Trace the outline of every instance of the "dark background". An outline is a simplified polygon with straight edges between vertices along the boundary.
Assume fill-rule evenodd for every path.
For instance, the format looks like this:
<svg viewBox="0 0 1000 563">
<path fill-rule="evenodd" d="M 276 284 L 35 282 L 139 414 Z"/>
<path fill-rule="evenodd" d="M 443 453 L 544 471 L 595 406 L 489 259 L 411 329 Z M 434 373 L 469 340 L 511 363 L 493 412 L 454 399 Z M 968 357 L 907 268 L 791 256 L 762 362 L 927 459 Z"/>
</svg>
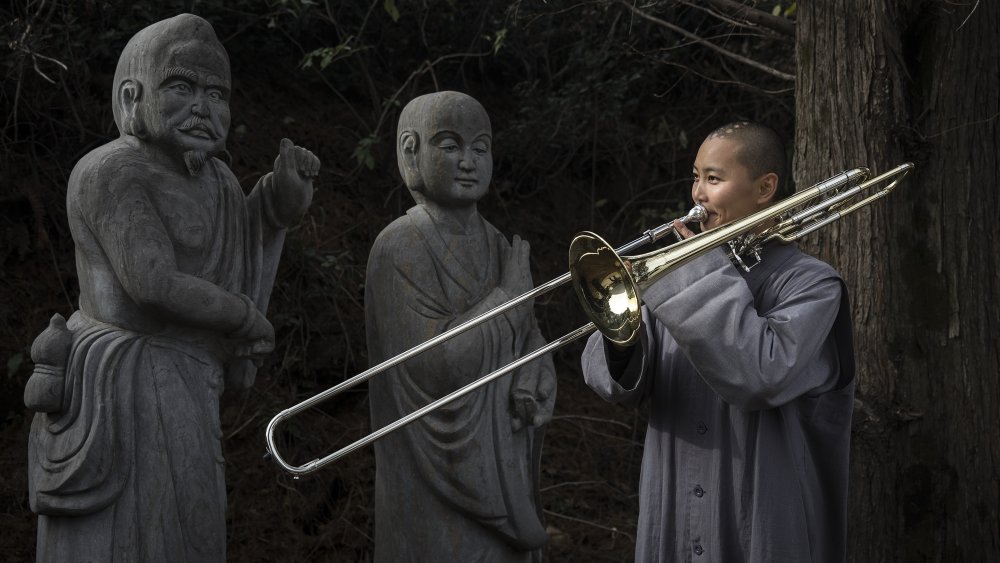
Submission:
<svg viewBox="0 0 1000 563">
<path fill-rule="evenodd" d="M 802 146 L 817 147 L 815 122 L 836 118 L 806 114 L 802 88 L 803 65 L 836 52 L 813 53 L 802 33 L 796 1 L 653 2 L 641 5 L 614 1 L 334 1 L 273 0 L 129 2 L 17 0 L 0 11 L 0 63 L 4 77 L 0 100 L 0 389 L 0 550 L 9 561 L 33 558 L 35 521 L 26 504 L 26 446 L 31 417 L 20 399 L 31 368 L 29 345 L 54 312 L 70 316 L 78 291 L 64 202 L 67 177 L 78 158 L 118 135 L 111 116 L 111 84 L 118 55 L 130 36 L 150 23 L 185 11 L 209 19 L 230 55 L 233 81 L 230 165 L 246 189 L 271 168 L 282 136 L 310 149 L 324 162 L 313 205 L 301 225 L 289 232 L 268 316 L 276 328 L 277 347 L 250 391 L 226 393 L 222 406 L 229 495 L 229 556 L 232 561 L 367 561 L 371 553 L 374 462 L 370 447 L 302 480 L 293 480 L 264 458 L 263 427 L 276 412 L 366 369 L 362 283 L 368 251 L 378 231 L 413 204 L 397 173 L 393 141 L 398 113 L 409 98 L 449 88 L 476 96 L 491 116 L 495 139 L 493 184 L 479 211 L 502 231 L 529 239 L 536 284 L 565 273 L 568 242 L 580 230 L 594 230 L 614 243 L 634 239 L 641 231 L 684 213 L 689 205 L 691 163 L 700 142 L 711 129 L 738 118 L 767 122 L 787 139 L 799 183 L 812 183 L 848 167 L 897 163 L 848 161 L 835 150 L 808 167 Z M 646 414 L 603 404 L 583 385 L 578 364 L 581 342 L 556 354 L 560 391 L 543 458 L 542 493 L 552 540 L 546 556 L 551 561 L 630 561 L 634 544 L 638 474 Z M 960 22 L 994 8 L 939 2 L 857 2 L 841 12 L 817 16 L 835 36 L 843 13 L 859 20 L 878 13 L 877 24 L 895 30 L 881 59 L 858 62 L 867 69 L 896 63 L 912 71 L 930 51 L 916 39 L 941 20 L 954 35 Z M 936 542 L 961 545 L 962 532 L 928 533 L 922 514 L 962 468 L 897 461 L 913 479 L 902 479 L 893 500 L 895 537 L 922 536 L 928 549 L 867 551 L 855 560 L 946 560 L 963 549 L 935 549 Z M 303 463 L 368 432 L 368 407 L 363 387 L 290 423 L 282 436 L 292 462 Z M 543 333 L 552 339 L 585 322 L 567 286 L 535 301 Z M 967 487 L 986 487 L 984 554 L 1000 553 L 996 516 L 997 462 L 995 456 Z M 814 249 L 840 269 L 865 270 L 874 259 L 859 251 L 819 245 Z M 901 155 L 922 164 L 933 157 L 912 131 L 901 129 L 894 135 Z M 856 322 L 891 322 L 874 292 L 865 311 L 856 311 Z M 983 323 L 987 343 L 997 350 L 997 312 L 992 302 Z M 914 435 L 913 427 L 894 422 L 878 439 Z M 996 358 L 991 365 L 976 366 L 995 395 Z M 867 91 L 860 82 L 828 80 L 849 95 Z M 976 45 L 996 51 L 995 27 Z M 847 143 L 870 148 L 871 139 L 840 134 Z M 883 39 L 862 34 L 858 41 L 881 50 Z M 984 111 L 995 142 L 996 116 Z M 996 274 L 991 253 L 984 275 Z M 882 455 L 877 445 L 858 457 Z M 874 104 L 877 119 L 889 113 Z"/>
</svg>

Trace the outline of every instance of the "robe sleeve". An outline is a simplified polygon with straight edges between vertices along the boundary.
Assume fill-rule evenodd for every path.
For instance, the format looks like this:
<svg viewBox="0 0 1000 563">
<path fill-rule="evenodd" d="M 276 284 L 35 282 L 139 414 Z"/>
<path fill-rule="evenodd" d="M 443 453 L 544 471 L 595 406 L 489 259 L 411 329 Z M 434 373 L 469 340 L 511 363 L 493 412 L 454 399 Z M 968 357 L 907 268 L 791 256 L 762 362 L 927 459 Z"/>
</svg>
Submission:
<svg viewBox="0 0 1000 563">
<path fill-rule="evenodd" d="M 246 284 L 245 292 L 260 311 L 266 315 L 272 290 L 276 277 L 287 228 L 275 218 L 267 192 L 273 190 L 272 173 L 268 173 L 260 178 L 245 200 L 246 214 L 248 222 L 248 255 L 252 256 L 250 267 L 250 278 Z M 253 384 L 257 371 L 257 367 L 250 358 L 234 358 L 226 368 L 226 387 L 234 389 L 249 389 Z M 242 199 L 243 193 L 236 178 L 227 167 L 219 166 L 222 177 L 233 187 L 233 191 Z"/>
<path fill-rule="evenodd" d="M 246 205 L 252 233 L 253 244 L 259 244 L 261 251 L 258 288 L 254 295 L 249 295 L 261 311 L 266 314 L 288 226 L 283 224 L 276 219 L 270 203 L 270 198 L 266 197 L 266 193 L 273 190 L 272 174 L 268 173 L 261 177 L 246 199 Z M 226 170 L 233 183 L 237 182 L 227 168 Z"/>
<path fill-rule="evenodd" d="M 656 349 L 658 347 L 650 329 L 651 325 L 648 311 L 643 306 L 643 328 L 640 333 L 640 342 L 633 346 L 627 351 L 614 352 L 610 343 L 598 332 L 590 336 L 582 356 L 582 364 L 585 381 L 600 397 L 607 401 L 629 407 L 638 407 L 649 392 L 655 370 L 651 364 L 658 356 Z"/>
<path fill-rule="evenodd" d="M 502 289 L 495 288 L 465 311 L 453 311 L 444 292 L 444 273 L 437 268 L 434 259 L 419 239 L 400 237 L 393 240 L 378 241 L 373 248 L 366 279 L 366 308 L 371 307 L 369 341 L 374 340 L 373 360 L 382 361 L 440 334 L 508 300 Z M 437 397 L 454 390 L 484 375 L 483 366 L 490 363 L 487 358 L 512 355 L 515 340 L 512 327 L 506 316 L 499 316 L 442 343 L 430 350 L 412 358 L 405 363 L 410 373 L 423 374 L 417 383 L 428 396 Z M 500 347 L 510 348 L 509 354 L 501 354 Z"/>
<path fill-rule="evenodd" d="M 841 283 L 832 271 L 800 269 L 782 277 L 780 284 L 768 290 L 778 292 L 777 304 L 768 311 L 757 311 L 749 287 L 721 249 L 717 249 L 668 274 L 648 288 L 643 297 L 653 316 L 664 325 L 702 377 L 727 403 L 750 410 L 779 406 L 804 395 L 823 393 L 837 383 L 836 355 L 824 346 L 838 314 L 841 297 Z"/>
<path fill-rule="evenodd" d="M 553 412 L 557 385 L 554 364 L 551 354 L 545 354 L 515 371 L 513 375 L 513 389 L 527 392 L 533 395 L 538 402 L 540 414 L 547 420 Z M 528 333 L 523 349 L 516 351 L 516 357 L 521 357 L 538 349 L 545 346 L 546 342 L 537 325 L 537 321 L 532 317 L 531 322 L 532 330 Z"/>
<path fill-rule="evenodd" d="M 257 182 L 247 197 L 248 207 L 258 210 L 263 220 L 265 237 L 276 231 L 282 231 L 294 225 L 296 221 L 281 218 L 274 205 L 274 199 L 279 195 L 273 181 L 273 173 L 269 172 L 262 176 Z"/>
</svg>

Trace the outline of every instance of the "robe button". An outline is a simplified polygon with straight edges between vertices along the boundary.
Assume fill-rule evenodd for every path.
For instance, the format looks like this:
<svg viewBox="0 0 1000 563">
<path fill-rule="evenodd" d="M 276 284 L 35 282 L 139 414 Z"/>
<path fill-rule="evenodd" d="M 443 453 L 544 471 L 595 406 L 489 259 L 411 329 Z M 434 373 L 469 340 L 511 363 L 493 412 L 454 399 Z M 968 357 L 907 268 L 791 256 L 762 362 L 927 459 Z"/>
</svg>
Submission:
<svg viewBox="0 0 1000 563">
<path fill-rule="evenodd" d="M 697 433 L 702 435 L 706 433 L 707 431 L 707 427 L 703 422 L 699 422 L 696 429 Z"/>
<path fill-rule="evenodd" d="M 694 548 L 693 549 L 694 553 L 699 556 L 703 554 L 704 550 L 700 544 L 695 544 Z"/>
<path fill-rule="evenodd" d="M 699 485 L 697 485 L 694 489 L 693 493 L 694 492 L 695 496 L 699 497 L 699 498 L 703 497 L 703 496 L 705 492 L 703 488 Z"/>
</svg>

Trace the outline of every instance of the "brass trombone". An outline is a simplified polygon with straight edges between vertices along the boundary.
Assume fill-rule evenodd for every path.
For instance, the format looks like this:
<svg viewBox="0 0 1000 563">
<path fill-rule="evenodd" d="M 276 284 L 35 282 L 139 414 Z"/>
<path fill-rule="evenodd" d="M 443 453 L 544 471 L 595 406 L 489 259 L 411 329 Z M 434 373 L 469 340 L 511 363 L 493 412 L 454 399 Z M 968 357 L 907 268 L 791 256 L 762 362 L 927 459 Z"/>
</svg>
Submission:
<svg viewBox="0 0 1000 563">
<path fill-rule="evenodd" d="M 431 348 L 495 317 L 523 303 L 563 285 L 572 279 L 568 272 L 479 315 L 352 377 L 339 384 L 282 411 L 272 418 L 267 427 L 266 438 L 268 455 L 282 468 L 293 475 L 303 475 L 313 471 L 375 441 L 385 435 L 462 396 L 540 356 L 559 347 L 550 343 L 545 347 L 471 383 L 460 389 L 322 458 L 315 459 L 301 466 L 290 465 L 279 455 L 275 442 L 275 431 L 281 422 L 303 411 L 342 393 L 403 362 Z M 628 252 L 643 245 L 659 241 L 675 231 L 671 222 L 645 231 L 642 236 L 619 248 L 618 253 Z M 697 204 L 684 217 L 678 218 L 682 223 L 701 222 L 706 218 L 706 210 Z M 563 345 L 571 340 L 561 340 Z"/>
<path fill-rule="evenodd" d="M 620 255 L 646 243 L 654 242 L 673 232 L 671 222 L 647 231 L 642 236 L 618 249 L 613 249 L 596 234 L 585 232 L 574 238 L 569 251 L 569 272 L 379 364 L 331 388 L 278 413 L 268 424 L 266 434 L 268 454 L 286 471 L 296 476 L 313 472 L 536 359 L 597 330 L 613 341 L 625 344 L 635 342 L 641 322 L 639 307 L 642 291 L 666 273 L 715 248 L 729 242 L 734 261 L 742 265 L 748 255 L 754 255 L 764 243 L 773 240 L 789 243 L 888 194 L 913 167 L 913 163 L 906 163 L 867 181 L 870 172 L 866 167 L 845 171 L 747 217 L 650 253 L 623 259 Z M 571 280 L 585 313 L 592 321 L 492 372 L 330 454 L 299 466 L 290 465 L 278 453 L 275 443 L 275 431 L 281 422 L 467 330 L 537 296 L 547 292 Z M 681 221 L 704 221 L 706 210 L 696 205 Z M 853 198 L 890 180 L 889 184 L 855 203 Z M 768 221 L 776 222 L 757 234 L 753 232 Z M 806 208 L 793 214 L 791 210 L 807 204 Z"/>
</svg>

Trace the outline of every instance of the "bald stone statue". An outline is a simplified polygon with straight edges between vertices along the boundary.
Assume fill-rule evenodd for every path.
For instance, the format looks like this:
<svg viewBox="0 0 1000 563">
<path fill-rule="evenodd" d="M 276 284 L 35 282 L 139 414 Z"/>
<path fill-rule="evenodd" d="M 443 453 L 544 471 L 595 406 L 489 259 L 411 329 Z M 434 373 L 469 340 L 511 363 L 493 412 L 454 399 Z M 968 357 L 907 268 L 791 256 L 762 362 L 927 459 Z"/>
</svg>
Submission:
<svg viewBox="0 0 1000 563">
<path fill-rule="evenodd" d="M 74 168 L 68 186 L 67 215 L 75 245 L 80 289 L 79 308 L 66 323 L 58 315 L 31 350 L 37 367 L 25 390 L 25 403 L 36 412 L 29 442 L 29 497 L 31 509 L 38 513 L 37 561 L 50 562 L 226 561 L 226 494 L 218 404 L 224 387 L 245 388 L 254 382 L 256 360 L 273 349 L 275 333 L 265 314 L 287 226 L 296 224 L 310 204 L 320 161 L 310 152 L 282 139 L 274 167 L 246 197 L 233 173 L 215 156 L 224 152 L 230 121 L 231 80 L 228 57 L 208 21 L 186 14 L 155 23 L 136 34 L 122 52 L 113 81 L 113 113 L 121 137 L 83 156 Z"/>
<path fill-rule="evenodd" d="M 538 497 L 538 474 L 543 425 L 550 420 L 557 389 L 552 360 L 547 356 L 489 384 L 376 442 L 375 561 L 383 563 L 461 561 L 492 562 L 537 562 L 547 538 Z M 492 177 L 492 136 L 490 122 L 483 107 L 474 99 L 458 92 L 442 92 L 414 98 L 403 110 L 398 125 L 397 155 L 400 172 L 417 204 L 383 230 L 375 242 L 368 263 L 365 304 L 370 362 L 378 363 L 531 289 L 528 243 L 514 236 L 512 244 L 477 212 L 477 203 L 486 193 Z M 544 345 L 530 303 L 514 309 L 390 370 L 369 383 L 373 428 L 378 428 Z"/>
</svg>

